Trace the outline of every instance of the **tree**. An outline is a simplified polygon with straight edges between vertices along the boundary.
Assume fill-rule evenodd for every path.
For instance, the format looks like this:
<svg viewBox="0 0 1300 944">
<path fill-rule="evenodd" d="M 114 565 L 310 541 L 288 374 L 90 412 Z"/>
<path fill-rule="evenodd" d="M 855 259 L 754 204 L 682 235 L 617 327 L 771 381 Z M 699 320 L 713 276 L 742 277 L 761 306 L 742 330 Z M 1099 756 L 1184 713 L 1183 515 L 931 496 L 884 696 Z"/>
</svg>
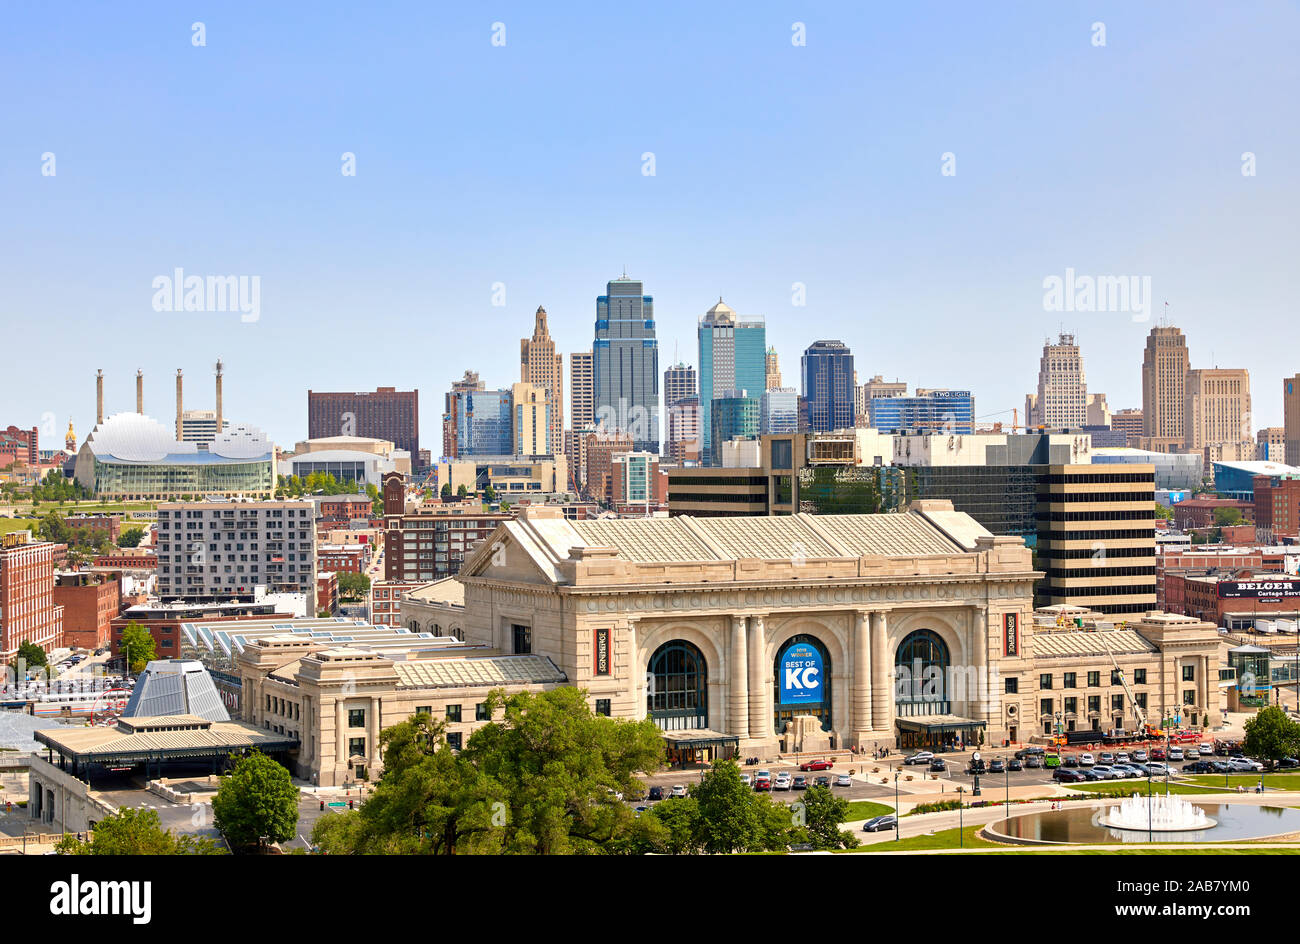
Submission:
<svg viewBox="0 0 1300 944">
<path fill-rule="evenodd" d="M 443 484 L 440 491 L 440 497 L 442 501 L 450 501 L 453 497 L 453 491 L 450 482 Z"/>
<path fill-rule="evenodd" d="M 824 850 L 855 847 L 860 843 L 852 832 L 840 830 L 840 825 L 848 818 L 849 802 L 842 797 L 834 796 L 827 787 L 813 787 L 806 792 L 803 798 L 803 819 L 808 841 L 815 849 Z"/>
<path fill-rule="evenodd" d="M 162 828 L 158 814 L 155 810 L 137 809 L 122 807 L 114 814 L 101 820 L 96 824 L 89 841 L 81 842 L 75 834 L 65 834 L 55 846 L 56 853 L 67 855 L 215 855 L 225 853 L 211 838 L 186 835 L 177 836 Z"/>
<path fill-rule="evenodd" d="M 156 660 L 156 652 L 155 641 L 151 635 L 141 624 L 133 620 L 123 629 L 121 640 L 121 652 L 130 659 L 128 669 L 130 673 L 136 674 L 142 671 L 150 661 Z"/>
<path fill-rule="evenodd" d="M 752 790 L 741 780 L 739 768 L 732 761 L 720 761 L 715 763 L 699 784 L 691 786 L 691 796 L 698 802 L 699 816 L 696 835 L 700 846 L 705 853 L 731 853 L 743 851 L 757 851 L 767 846 L 763 841 L 764 825 L 762 801 L 771 802 L 769 798 Z"/>
<path fill-rule="evenodd" d="M 1165 520 L 1172 520 L 1174 516 L 1173 509 L 1158 502 L 1154 503 L 1155 518 Z"/>
<path fill-rule="evenodd" d="M 1300 724 L 1290 719 L 1280 707 L 1270 706 L 1261 709 L 1256 715 L 1245 723 L 1243 749 L 1246 754 L 1267 759 L 1275 767 L 1278 760 L 1300 753 Z"/>
<path fill-rule="evenodd" d="M 462 499 L 467 497 L 469 493 L 467 487 L 463 484 L 458 487 L 457 492 L 457 497 L 462 498 Z"/>
<path fill-rule="evenodd" d="M 263 839 L 273 842 L 283 841 L 295 836 L 298 820 L 298 790 L 293 784 L 288 770 L 266 755 L 256 751 L 238 761 L 232 773 L 224 778 L 212 804 L 216 824 L 233 846 L 248 848 L 260 845 Z"/>
<path fill-rule="evenodd" d="M 1214 508 L 1213 516 L 1215 525 L 1220 528 L 1228 526 L 1233 526 L 1241 524 L 1244 519 L 1242 512 L 1239 508 L 1231 507 Z"/>
<path fill-rule="evenodd" d="M 649 819 L 660 827 L 660 834 L 651 833 L 645 837 L 648 848 L 641 848 L 633 851 L 678 855 L 699 853 L 700 848 L 698 838 L 699 810 L 698 801 L 691 797 L 679 797 L 668 799 L 654 805 L 642 820 Z"/>
<path fill-rule="evenodd" d="M 371 583 L 369 577 L 364 574 L 343 571 L 338 573 L 338 583 L 340 596 L 352 600 L 359 600 L 369 592 Z"/>
<path fill-rule="evenodd" d="M 141 528 L 135 527 L 122 530 L 117 543 L 120 548 L 133 548 L 138 547 L 146 532 Z"/>
<path fill-rule="evenodd" d="M 52 511 L 43 516 L 40 520 L 39 525 L 40 536 L 45 540 L 57 543 L 67 544 L 71 542 L 73 533 L 60 514 Z"/>
<path fill-rule="evenodd" d="M 485 488 L 483 494 L 484 500 L 488 502 L 492 502 L 496 500 L 497 496 L 497 492 L 493 486 L 489 484 Z"/>
<path fill-rule="evenodd" d="M 16 663 L 21 660 L 28 668 L 41 667 L 48 667 L 48 659 L 45 650 L 39 645 L 30 641 L 24 641 L 18 648 L 16 655 Z"/>
</svg>

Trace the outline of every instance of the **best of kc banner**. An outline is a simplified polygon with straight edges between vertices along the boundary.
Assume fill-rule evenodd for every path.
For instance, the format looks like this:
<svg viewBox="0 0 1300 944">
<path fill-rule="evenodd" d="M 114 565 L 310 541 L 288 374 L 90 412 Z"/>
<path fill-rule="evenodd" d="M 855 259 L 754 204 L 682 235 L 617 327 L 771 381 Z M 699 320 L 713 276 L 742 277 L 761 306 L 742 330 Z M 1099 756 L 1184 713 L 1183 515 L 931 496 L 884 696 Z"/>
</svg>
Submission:
<svg viewBox="0 0 1300 944">
<path fill-rule="evenodd" d="M 780 660 L 780 704 L 798 704 L 819 703 L 824 701 L 823 661 L 820 652 L 815 647 L 803 642 L 792 644 L 785 649 Z"/>
</svg>

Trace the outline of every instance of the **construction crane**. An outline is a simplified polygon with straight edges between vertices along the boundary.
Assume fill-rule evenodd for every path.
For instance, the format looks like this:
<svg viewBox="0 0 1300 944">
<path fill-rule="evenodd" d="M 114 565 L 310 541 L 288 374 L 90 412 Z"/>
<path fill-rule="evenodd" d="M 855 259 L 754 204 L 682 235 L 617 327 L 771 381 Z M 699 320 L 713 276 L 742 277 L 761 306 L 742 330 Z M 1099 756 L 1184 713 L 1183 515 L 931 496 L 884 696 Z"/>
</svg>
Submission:
<svg viewBox="0 0 1300 944">
<path fill-rule="evenodd" d="M 1123 670 L 1119 665 L 1106 637 L 1107 630 L 1096 630 L 1098 635 L 1120 681 L 1129 702 L 1135 722 L 1133 730 L 1135 734 L 1139 733 L 1149 736 L 1156 732 L 1154 728 L 1145 721 L 1132 689 Z M 1127 624 L 1121 623 L 1121 628 Z"/>
</svg>

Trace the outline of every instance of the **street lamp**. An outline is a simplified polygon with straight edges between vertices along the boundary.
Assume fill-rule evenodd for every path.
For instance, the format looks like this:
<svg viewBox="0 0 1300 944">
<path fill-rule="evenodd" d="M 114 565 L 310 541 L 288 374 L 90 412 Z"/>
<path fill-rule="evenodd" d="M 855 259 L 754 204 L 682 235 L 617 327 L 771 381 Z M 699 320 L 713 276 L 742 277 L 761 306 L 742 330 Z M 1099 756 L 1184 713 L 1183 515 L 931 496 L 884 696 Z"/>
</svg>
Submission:
<svg viewBox="0 0 1300 944">
<path fill-rule="evenodd" d="M 899 793 L 899 772 L 896 768 L 894 772 L 895 792 L 895 840 L 899 842 L 901 824 L 900 820 Z"/>
<path fill-rule="evenodd" d="M 982 765 L 981 753 L 977 751 L 972 754 L 973 783 L 972 796 L 981 796 L 979 775 Z"/>
</svg>

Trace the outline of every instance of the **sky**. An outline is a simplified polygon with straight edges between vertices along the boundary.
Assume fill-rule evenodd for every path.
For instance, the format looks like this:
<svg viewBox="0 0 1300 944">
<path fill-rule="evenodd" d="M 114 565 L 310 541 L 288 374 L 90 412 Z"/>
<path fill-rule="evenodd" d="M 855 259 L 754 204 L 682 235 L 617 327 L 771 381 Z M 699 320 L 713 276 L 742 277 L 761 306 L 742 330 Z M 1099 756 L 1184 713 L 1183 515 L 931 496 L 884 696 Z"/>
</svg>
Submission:
<svg viewBox="0 0 1300 944">
<path fill-rule="evenodd" d="M 1122 3 L 740 3 L 246 4 L 23 4 L 7 8 L 0 43 L 0 321 L 5 345 L 0 425 L 41 426 L 43 448 L 60 444 L 70 416 L 83 439 L 94 421 L 94 371 L 104 369 L 108 413 L 134 409 L 134 372 L 145 371 L 145 412 L 172 424 L 175 369 L 185 370 L 187 408 L 212 409 L 212 363 L 225 362 L 225 416 L 262 427 L 282 446 L 306 437 L 307 390 L 419 389 L 423 444 L 438 450 L 443 392 L 469 368 L 495 388 L 518 380 L 518 347 L 542 304 L 561 352 L 590 349 L 597 295 L 625 270 L 654 297 L 662 369 L 677 359 L 696 364 L 696 320 L 720 297 L 743 315 L 764 315 L 788 385 L 797 385 L 799 354 L 818 338 L 842 339 L 854 352 L 860 381 L 877 374 L 916 386 L 972 389 L 979 417 L 1007 422 L 1034 387 L 1043 340 L 1068 330 L 1082 346 L 1089 391 L 1106 392 L 1111 408 L 1141 407 L 1140 368 L 1145 335 L 1163 312 L 1188 335 L 1192 366 L 1250 369 L 1256 427 L 1282 424 L 1281 379 L 1299 372 L 1296 243 L 1300 188 L 1296 3 Z M 1044 281 L 1065 275 L 1150 279 L 1148 312 L 1047 310 Z M 237 310 L 159 311 L 155 278 L 188 275 L 257 278 L 257 316 Z"/>
</svg>

